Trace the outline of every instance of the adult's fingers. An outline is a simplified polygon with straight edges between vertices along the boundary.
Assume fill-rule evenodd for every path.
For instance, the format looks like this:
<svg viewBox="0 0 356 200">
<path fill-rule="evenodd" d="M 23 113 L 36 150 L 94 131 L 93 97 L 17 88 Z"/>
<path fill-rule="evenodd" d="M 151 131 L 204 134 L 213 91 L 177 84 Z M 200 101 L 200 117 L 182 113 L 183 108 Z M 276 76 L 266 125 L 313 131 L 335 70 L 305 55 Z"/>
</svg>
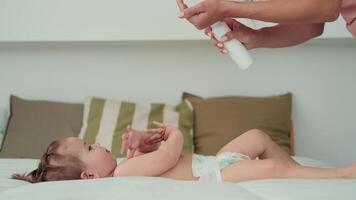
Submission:
<svg viewBox="0 0 356 200">
<path fill-rule="evenodd" d="M 199 3 L 191 7 L 186 7 L 188 8 L 183 9 L 178 17 L 181 18 L 190 18 L 203 12 L 204 10 L 204 5 L 201 1 L 201 3 Z"/>
<path fill-rule="evenodd" d="M 206 28 L 205 27 L 204 33 L 209 37 L 213 36 L 214 34 L 211 27 L 210 26 Z"/>
<path fill-rule="evenodd" d="M 181 12 L 183 12 L 183 10 L 187 8 L 187 6 L 184 2 L 183 0 L 176 0 L 178 6 Z"/>
<path fill-rule="evenodd" d="M 213 34 L 210 38 L 212 42 L 216 47 L 220 48 L 224 47 L 224 44 L 217 39 Z"/>
<path fill-rule="evenodd" d="M 245 25 L 239 22 L 235 19 L 231 18 L 227 18 L 223 20 L 229 27 L 231 30 L 235 30 L 246 27 Z"/>
<path fill-rule="evenodd" d="M 237 21 L 233 19 L 227 19 L 223 21 L 233 28 L 231 32 L 229 32 L 223 36 L 223 42 L 226 42 L 235 39 L 237 39 L 243 43 L 248 44 L 255 42 L 250 39 L 256 34 L 256 30 L 252 29 Z"/>
<path fill-rule="evenodd" d="M 224 43 L 218 40 L 212 32 L 211 30 L 205 29 L 205 33 L 209 36 L 210 36 L 211 42 L 218 48 L 221 53 L 225 53 L 227 50 L 225 48 Z"/>
<path fill-rule="evenodd" d="M 231 30 L 236 22 L 236 20 L 232 18 L 227 18 L 223 20 L 229 27 Z"/>
<path fill-rule="evenodd" d="M 248 30 L 248 28 L 241 28 L 241 29 L 231 32 L 227 33 L 225 36 L 227 40 L 228 41 L 233 39 L 237 39 L 238 40 L 243 44 L 251 44 L 255 41 L 252 41 L 253 35 L 256 33 L 253 31 Z"/>
<path fill-rule="evenodd" d="M 220 51 L 220 53 L 225 54 L 229 53 L 229 51 L 225 48 L 221 48 Z"/>
<path fill-rule="evenodd" d="M 250 30 L 252 29 L 242 23 L 238 22 L 236 19 L 230 18 L 226 18 L 228 19 L 224 19 L 224 22 L 230 27 L 232 31 L 237 30 L 242 30 L 247 31 L 245 30 Z"/>
<path fill-rule="evenodd" d="M 244 32 L 243 30 L 238 30 L 234 31 L 231 31 L 224 35 L 224 42 L 227 42 L 236 39 L 240 41 L 245 47 L 245 48 L 249 50 L 253 48 L 252 47 L 250 44 L 251 42 L 248 35 L 248 32 Z M 221 48 L 221 53 L 228 53 L 228 50 L 225 48 Z"/>
<path fill-rule="evenodd" d="M 225 34 L 222 38 L 222 42 L 227 42 L 233 40 L 233 39 L 237 39 L 238 35 L 242 32 L 238 30 L 234 31 L 231 31 Z"/>
</svg>

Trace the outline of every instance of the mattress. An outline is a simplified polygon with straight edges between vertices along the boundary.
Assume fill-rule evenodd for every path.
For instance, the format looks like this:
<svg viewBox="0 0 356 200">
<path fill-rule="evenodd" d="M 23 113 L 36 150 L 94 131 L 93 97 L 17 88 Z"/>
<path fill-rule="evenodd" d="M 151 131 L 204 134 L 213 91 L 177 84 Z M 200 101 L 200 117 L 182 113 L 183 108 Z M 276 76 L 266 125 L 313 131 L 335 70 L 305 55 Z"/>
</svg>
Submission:
<svg viewBox="0 0 356 200">
<path fill-rule="evenodd" d="M 235 184 L 231 183 L 224 183 L 185 181 L 178 181 L 169 179 L 154 177 L 119 177 L 90 180 L 60 181 L 34 184 L 30 184 L 23 181 L 8 179 L 14 173 L 23 173 L 32 171 L 36 166 L 39 160 L 25 159 L 0 159 L 0 200 L 25 199 L 33 200 L 44 199 L 84 199 L 88 200 L 95 199 L 153 199 L 157 200 L 164 199 L 212 199 L 227 200 L 231 199 L 238 200 L 271 200 L 286 199 L 290 200 L 311 199 L 316 200 L 335 199 L 352 200 L 356 199 L 356 181 L 351 179 L 335 180 L 278 179 L 250 181 Z M 321 167 L 330 167 L 330 165 L 308 158 L 296 157 L 295 159 L 303 165 Z"/>
</svg>

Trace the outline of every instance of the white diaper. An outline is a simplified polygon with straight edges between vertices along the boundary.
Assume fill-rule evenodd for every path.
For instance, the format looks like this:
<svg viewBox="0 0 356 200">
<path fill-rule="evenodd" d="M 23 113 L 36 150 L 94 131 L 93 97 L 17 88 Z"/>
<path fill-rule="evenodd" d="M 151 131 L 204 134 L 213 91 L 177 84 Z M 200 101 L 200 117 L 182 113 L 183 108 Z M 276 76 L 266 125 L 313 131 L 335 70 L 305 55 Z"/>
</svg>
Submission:
<svg viewBox="0 0 356 200">
<path fill-rule="evenodd" d="M 250 160 L 249 156 L 247 156 L 243 154 L 232 152 L 225 152 L 215 156 L 206 156 L 197 154 L 193 154 L 192 161 L 192 168 L 193 176 L 195 177 L 199 177 L 199 181 L 216 181 L 220 182 L 222 181 L 221 174 L 221 170 L 225 167 L 232 164 L 238 163 L 239 161 L 246 160 Z"/>
</svg>

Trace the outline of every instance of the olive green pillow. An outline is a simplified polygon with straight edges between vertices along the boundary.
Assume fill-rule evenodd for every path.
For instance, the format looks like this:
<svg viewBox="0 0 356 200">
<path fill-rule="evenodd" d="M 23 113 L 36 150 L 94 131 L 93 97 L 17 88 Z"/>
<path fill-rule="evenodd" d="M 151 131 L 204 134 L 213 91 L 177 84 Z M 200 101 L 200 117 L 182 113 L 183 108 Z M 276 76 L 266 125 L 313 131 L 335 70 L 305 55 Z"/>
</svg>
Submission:
<svg viewBox="0 0 356 200">
<path fill-rule="evenodd" d="M 271 136 L 273 140 L 286 150 L 291 153 L 289 136 L 291 123 L 291 109 L 292 95 L 289 93 L 283 95 L 267 97 L 248 97 L 236 96 L 209 98 L 205 99 L 188 93 L 183 93 L 183 99 L 190 101 L 193 107 L 194 113 L 194 141 L 195 153 L 207 155 L 214 155 L 226 144 L 234 138 L 251 129 L 259 129 L 264 131 Z"/>
<path fill-rule="evenodd" d="M 35 100 L 26 100 L 15 96 L 11 96 L 10 101 L 10 117 L 8 121 L 7 128 L 3 141 L 3 145 L 0 154 L 0 158 L 40 158 L 43 154 L 48 146 L 53 140 L 64 137 L 77 136 L 82 125 L 83 104 L 77 104 L 56 102 Z"/>
<path fill-rule="evenodd" d="M 154 128 L 155 126 L 151 123 L 153 120 L 176 126 L 181 130 L 184 138 L 184 142 L 183 153 L 192 153 L 193 149 L 193 138 L 192 134 L 193 124 L 193 112 L 191 106 L 188 102 L 183 102 L 176 106 L 172 106 L 160 103 L 154 103 L 141 105 L 131 102 L 129 102 L 91 97 L 86 100 L 84 108 L 83 127 L 78 137 L 89 143 L 94 143 L 98 142 L 103 146 L 112 151 L 117 157 L 121 157 L 120 151 L 122 142 L 121 138 L 122 134 L 126 131 L 126 127 L 130 124 L 133 128 L 140 129 Z"/>
</svg>

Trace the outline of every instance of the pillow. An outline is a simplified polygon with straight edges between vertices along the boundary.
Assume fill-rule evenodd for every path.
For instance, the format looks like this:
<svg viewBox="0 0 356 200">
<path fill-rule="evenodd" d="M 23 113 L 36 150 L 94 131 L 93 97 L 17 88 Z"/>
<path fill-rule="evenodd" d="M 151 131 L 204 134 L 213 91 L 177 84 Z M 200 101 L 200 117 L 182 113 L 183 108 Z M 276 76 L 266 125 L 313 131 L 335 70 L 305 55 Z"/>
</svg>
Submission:
<svg viewBox="0 0 356 200">
<path fill-rule="evenodd" d="M 4 134 L 5 134 L 3 130 L 0 130 L 0 151 L 1 151 L 3 143 Z"/>
<path fill-rule="evenodd" d="M 5 133 L 5 125 L 8 117 L 8 113 L 6 109 L 0 108 L 0 150 L 2 149 L 3 139 L 3 137 Z"/>
<path fill-rule="evenodd" d="M 206 99 L 187 93 L 183 93 L 183 99 L 191 102 L 194 112 L 194 152 L 199 154 L 210 155 L 216 154 L 223 146 L 236 137 L 251 129 L 259 129 L 264 131 L 271 136 L 274 141 L 290 153 L 290 148 L 289 135 L 291 123 L 291 93 L 278 96 L 266 97 L 242 97 L 238 96 L 210 98 Z"/>
<path fill-rule="evenodd" d="M 15 96 L 11 96 L 10 101 L 10 116 L 4 138 L 4 144 L 0 154 L 0 158 L 39 158 L 42 156 L 50 142 L 58 138 L 73 136 L 77 136 L 80 130 L 82 124 L 83 106 L 82 104 L 74 104 L 45 101 L 25 100 Z"/>
<path fill-rule="evenodd" d="M 122 138 L 121 140 L 121 135 L 126 131 L 126 127 L 129 125 L 136 129 L 154 128 L 155 126 L 151 123 L 153 120 L 176 126 L 180 129 L 184 137 L 184 142 L 183 153 L 192 153 L 193 148 L 192 145 L 192 129 L 193 115 L 191 107 L 189 104 L 184 101 L 175 107 L 159 103 L 155 103 L 144 105 L 140 105 L 130 102 L 110 100 L 92 97 L 86 100 L 84 108 L 83 126 L 79 136 L 81 138 L 88 143 L 93 143 L 98 142 L 103 146 L 111 150 L 113 154 L 119 157 L 124 156 L 120 154 Z"/>
</svg>

